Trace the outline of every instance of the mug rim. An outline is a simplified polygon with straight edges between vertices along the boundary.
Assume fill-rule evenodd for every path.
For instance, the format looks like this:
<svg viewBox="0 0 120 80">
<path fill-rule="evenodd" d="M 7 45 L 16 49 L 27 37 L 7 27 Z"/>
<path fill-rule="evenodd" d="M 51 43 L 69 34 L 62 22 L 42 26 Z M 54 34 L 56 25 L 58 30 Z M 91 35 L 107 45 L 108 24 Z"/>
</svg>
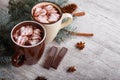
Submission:
<svg viewBox="0 0 120 80">
<path fill-rule="evenodd" d="M 60 21 L 60 20 L 62 17 L 63 13 L 61 7 L 57 4 L 53 2 L 47 1 L 42 1 L 44 2 L 40 2 L 36 4 L 32 7 L 31 12 L 32 19 L 33 19 L 38 22 L 44 25 L 48 25 L 53 24 L 59 21 Z M 43 23 L 35 19 L 32 12 L 33 12 L 33 8 L 34 8 L 38 5 L 42 3 L 50 3 L 55 5 L 59 8 L 60 12 L 60 17 L 56 22 L 48 23 Z"/>
<path fill-rule="evenodd" d="M 23 21 L 19 23 L 14 26 L 11 31 L 11 38 L 13 42 L 17 45 L 21 47 L 28 48 L 34 47 L 39 45 L 43 42 L 45 41 L 46 35 L 46 31 L 45 27 L 41 24 L 35 21 Z M 12 34 L 14 30 L 17 26 L 21 24 L 25 23 L 28 22 L 29 22 L 37 24 L 41 26 L 44 32 L 44 35 L 41 41 L 36 44 L 28 46 L 18 44 L 13 38 L 13 34 Z"/>
</svg>

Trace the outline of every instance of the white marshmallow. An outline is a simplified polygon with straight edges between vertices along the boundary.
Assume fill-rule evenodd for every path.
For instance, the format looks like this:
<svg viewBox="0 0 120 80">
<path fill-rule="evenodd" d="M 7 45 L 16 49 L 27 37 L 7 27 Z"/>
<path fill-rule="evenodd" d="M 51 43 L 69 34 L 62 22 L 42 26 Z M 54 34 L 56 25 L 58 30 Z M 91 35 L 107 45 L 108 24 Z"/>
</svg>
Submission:
<svg viewBox="0 0 120 80">
<path fill-rule="evenodd" d="M 41 10 L 41 9 L 42 8 L 39 7 L 35 8 L 35 13 L 38 12 L 42 11 Z"/>
<path fill-rule="evenodd" d="M 38 18 L 39 21 L 43 23 L 50 23 L 46 20 L 48 19 L 47 16 L 41 16 L 41 14 Z"/>
<path fill-rule="evenodd" d="M 58 11 L 54 9 L 51 10 L 51 15 L 53 13 L 57 13 Z"/>
<path fill-rule="evenodd" d="M 13 36 L 15 39 L 16 41 L 18 39 L 18 35 L 15 33 Z"/>
<path fill-rule="evenodd" d="M 19 44 L 24 45 L 25 43 L 28 39 L 28 37 L 26 36 L 19 36 L 17 42 Z"/>
<path fill-rule="evenodd" d="M 26 27 L 27 35 L 32 35 L 33 34 L 33 30 L 32 26 L 28 26 Z"/>
<path fill-rule="evenodd" d="M 46 15 L 47 11 L 45 9 L 41 9 L 39 12 L 40 15 Z"/>
<path fill-rule="evenodd" d="M 13 36 L 15 39 L 16 40 L 17 40 L 20 33 L 20 30 L 17 30 Z"/>
<path fill-rule="evenodd" d="M 34 34 L 32 36 L 33 41 L 35 39 L 41 39 L 40 35 Z"/>
<path fill-rule="evenodd" d="M 21 34 L 22 36 L 27 35 L 31 35 L 33 32 L 33 30 L 31 26 L 26 26 L 28 27 L 23 28 L 25 27 L 21 27 Z"/>
<path fill-rule="evenodd" d="M 34 34 L 40 35 L 40 31 L 41 33 L 40 29 L 34 29 Z"/>
<path fill-rule="evenodd" d="M 24 26 L 23 25 L 20 29 L 21 33 L 22 32 L 24 31 L 26 27 Z"/>
<path fill-rule="evenodd" d="M 53 22 L 58 20 L 60 15 L 56 13 L 52 14 L 51 14 L 48 20 L 49 22 Z"/>
<path fill-rule="evenodd" d="M 40 40 L 38 39 L 34 39 L 36 40 L 30 40 L 30 44 L 33 45 L 37 44 Z"/>
<path fill-rule="evenodd" d="M 24 28 L 25 27 L 21 27 L 20 31 L 22 32 L 20 32 L 22 36 L 27 35 L 27 32 L 26 27 Z"/>
<path fill-rule="evenodd" d="M 54 8 L 52 5 L 48 5 L 44 8 L 49 11 L 50 10 Z"/>
</svg>

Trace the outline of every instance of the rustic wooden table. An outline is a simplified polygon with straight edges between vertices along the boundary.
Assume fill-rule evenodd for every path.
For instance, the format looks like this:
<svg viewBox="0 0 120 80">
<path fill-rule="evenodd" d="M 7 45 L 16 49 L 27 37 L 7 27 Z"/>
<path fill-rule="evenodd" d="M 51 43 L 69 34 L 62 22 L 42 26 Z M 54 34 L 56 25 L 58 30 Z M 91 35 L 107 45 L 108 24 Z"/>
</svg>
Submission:
<svg viewBox="0 0 120 80">
<path fill-rule="evenodd" d="M 54 42 L 50 44 L 47 45 L 44 54 L 38 64 L 32 66 L 28 66 L 26 65 L 19 68 L 16 68 L 12 66 L 10 67 L 0 67 L 0 73 L 4 74 L 2 75 L 0 75 L 0 77 L 4 77 L 8 80 L 33 80 L 38 76 L 45 76 L 49 79 L 47 80 L 120 80 L 120 32 L 120 0 L 74 0 L 70 0 L 70 2 L 72 2 L 76 3 L 79 7 L 78 11 L 85 11 L 86 13 L 87 14 L 83 17 L 76 18 L 72 25 L 75 26 L 77 26 L 77 31 L 82 32 L 93 32 L 94 34 L 94 36 L 90 38 L 86 37 L 75 37 L 64 42 L 60 44 L 60 45 Z M 54 45 L 60 48 L 64 46 L 68 48 L 69 50 L 67 54 L 60 65 L 58 69 L 56 70 L 53 69 L 47 70 L 42 67 L 43 62 L 47 54 L 47 50 Z M 74 45 L 79 41 L 83 41 L 86 42 L 86 46 L 85 46 L 84 50 L 80 51 L 81 50 L 76 49 Z M 66 69 L 70 66 L 73 66 L 74 64 L 77 68 L 77 71 L 73 73 L 66 73 Z M 0 7 L 6 6 L 6 2 L 5 2 L 2 0 L 0 0 Z"/>
</svg>

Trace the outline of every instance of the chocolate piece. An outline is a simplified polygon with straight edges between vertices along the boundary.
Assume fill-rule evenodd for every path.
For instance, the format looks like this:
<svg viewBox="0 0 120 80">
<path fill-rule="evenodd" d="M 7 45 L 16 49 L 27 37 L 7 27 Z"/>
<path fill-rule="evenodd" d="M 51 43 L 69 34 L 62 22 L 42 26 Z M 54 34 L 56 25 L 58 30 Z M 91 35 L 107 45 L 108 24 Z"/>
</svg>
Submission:
<svg viewBox="0 0 120 80">
<path fill-rule="evenodd" d="M 60 63 L 64 57 L 68 50 L 67 48 L 63 47 L 59 52 L 57 56 L 53 62 L 52 66 L 50 67 L 54 67 L 52 68 L 57 69 L 60 64 Z"/>
<path fill-rule="evenodd" d="M 74 66 L 72 66 L 68 68 L 67 72 L 72 72 L 76 71 L 76 67 Z"/>
<path fill-rule="evenodd" d="M 34 80 L 48 80 L 44 77 L 41 77 L 39 76 Z"/>
<path fill-rule="evenodd" d="M 48 53 L 48 55 L 47 59 L 46 59 L 44 64 L 43 67 L 47 69 L 49 69 L 51 66 L 55 56 L 57 53 L 58 48 L 54 46 L 52 47 L 51 47 Z"/>
</svg>

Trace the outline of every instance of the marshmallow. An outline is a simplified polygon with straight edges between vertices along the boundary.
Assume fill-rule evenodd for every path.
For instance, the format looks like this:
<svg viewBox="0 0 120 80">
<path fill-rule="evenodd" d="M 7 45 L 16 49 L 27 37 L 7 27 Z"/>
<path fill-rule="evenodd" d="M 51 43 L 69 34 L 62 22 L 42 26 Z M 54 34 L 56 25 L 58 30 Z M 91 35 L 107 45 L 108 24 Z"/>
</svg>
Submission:
<svg viewBox="0 0 120 80">
<path fill-rule="evenodd" d="M 21 34 L 22 36 L 27 35 L 31 35 L 33 32 L 33 30 L 31 26 L 26 26 L 28 27 L 21 27 L 20 32 L 21 30 Z"/>
<path fill-rule="evenodd" d="M 33 34 L 33 30 L 32 26 L 27 26 L 26 28 L 27 34 L 25 35 L 32 35 Z"/>
<path fill-rule="evenodd" d="M 34 39 L 32 40 L 37 39 L 41 39 L 40 35 L 34 34 L 33 34 L 31 39 Z"/>
<path fill-rule="evenodd" d="M 17 40 L 20 33 L 20 30 L 18 30 L 14 33 L 16 34 L 13 34 L 13 36 L 15 39 L 16 40 Z"/>
<path fill-rule="evenodd" d="M 40 31 L 41 33 L 40 29 L 34 29 L 34 34 L 40 35 Z"/>
<path fill-rule="evenodd" d="M 38 43 L 39 41 L 39 39 L 34 39 L 36 40 L 31 40 L 29 41 L 31 45 L 34 45 Z"/>
<path fill-rule="evenodd" d="M 47 11 L 52 10 L 54 7 L 51 5 L 47 5 L 45 8 Z"/>
<path fill-rule="evenodd" d="M 55 13 L 56 14 L 51 14 L 48 20 L 50 22 L 54 22 L 58 20 L 59 18 L 59 14 Z"/>
<path fill-rule="evenodd" d="M 28 39 L 28 37 L 26 36 L 19 36 L 17 42 L 19 44 L 24 45 L 25 43 Z"/>
<path fill-rule="evenodd" d="M 42 8 L 38 7 L 39 8 L 35 8 L 35 13 L 41 11 Z"/>
<path fill-rule="evenodd" d="M 47 16 L 43 16 L 39 15 L 38 20 L 43 23 L 50 23 L 46 20 L 48 19 Z"/>
<path fill-rule="evenodd" d="M 39 15 L 46 15 L 47 11 L 45 9 L 41 9 L 39 12 Z"/>
<path fill-rule="evenodd" d="M 23 25 L 20 29 L 21 33 L 22 32 L 24 31 L 26 27 L 24 26 Z"/>
<path fill-rule="evenodd" d="M 37 8 L 36 7 L 34 14 L 32 14 L 36 17 L 38 17 L 40 15 L 46 15 L 47 11 L 45 9 Z"/>
<path fill-rule="evenodd" d="M 33 14 L 35 18 L 36 17 L 37 17 L 41 14 L 38 12 L 36 12 Z"/>
<path fill-rule="evenodd" d="M 52 8 L 51 13 L 57 13 L 58 11 L 54 9 L 53 10 Z"/>
</svg>

